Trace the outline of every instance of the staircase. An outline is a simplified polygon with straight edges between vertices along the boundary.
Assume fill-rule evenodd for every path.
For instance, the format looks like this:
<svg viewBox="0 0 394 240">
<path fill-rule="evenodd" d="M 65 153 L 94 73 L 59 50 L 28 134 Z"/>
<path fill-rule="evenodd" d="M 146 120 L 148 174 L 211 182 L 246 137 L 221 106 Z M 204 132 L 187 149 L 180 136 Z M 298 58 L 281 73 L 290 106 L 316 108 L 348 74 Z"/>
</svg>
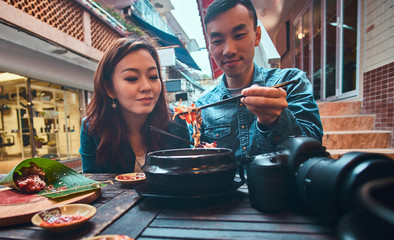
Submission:
<svg viewBox="0 0 394 240">
<path fill-rule="evenodd" d="M 340 158 L 344 153 L 357 151 L 358 152 L 372 152 L 384 154 L 394 159 L 394 149 L 390 147 L 392 131 L 374 130 L 375 115 L 361 115 L 361 102 L 325 102 L 318 104 L 324 132 L 323 141 L 323 147 L 324 145 L 333 158 Z"/>
</svg>

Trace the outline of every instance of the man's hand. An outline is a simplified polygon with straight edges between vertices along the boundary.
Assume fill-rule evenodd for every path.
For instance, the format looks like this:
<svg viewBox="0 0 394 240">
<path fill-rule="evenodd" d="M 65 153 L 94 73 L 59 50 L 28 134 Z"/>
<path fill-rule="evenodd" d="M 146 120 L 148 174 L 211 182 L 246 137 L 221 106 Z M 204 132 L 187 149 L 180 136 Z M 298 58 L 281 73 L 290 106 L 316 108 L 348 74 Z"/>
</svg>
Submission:
<svg viewBox="0 0 394 240">
<path fill-rule="evenodd" d="M 287 108 L 288 104 L 286 100 L 287 94 L 285 90 L 281 88 L 277 88 L 263 87 L 256 85 L 252 85 L 251 87 L 244 89 L 241 93 L 247 97 L 240 99 L 252 113 L 256 115 L 259 123 L 264 125 L 268 128 L 272 128 L 276 122 L 282 111 Z"/>
</svg>

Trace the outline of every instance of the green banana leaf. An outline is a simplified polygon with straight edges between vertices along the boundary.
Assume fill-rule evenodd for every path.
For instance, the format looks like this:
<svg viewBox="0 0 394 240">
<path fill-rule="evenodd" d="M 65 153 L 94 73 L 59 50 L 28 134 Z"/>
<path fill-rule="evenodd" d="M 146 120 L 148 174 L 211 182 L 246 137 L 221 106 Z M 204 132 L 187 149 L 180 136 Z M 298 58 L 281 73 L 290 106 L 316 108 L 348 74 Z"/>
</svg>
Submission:
<svg viewBox="0 0 394 240">
<path fill-rule="evenodd" d="M 30 167 L 30 163 L 33 162 L 43 169 L 46 178 L 45 181 L 48 186 L 53 185 L 54 190 L 48 190 L 40 191 L 38 194 L 52 199 L 67 196 L 72 194 L 77 193 L 94 190 L 105 186 L 105 184 L 96 181 L 86 177 L 70 168 L 56 161 L 50 159 L 44 158 L 32 158 L 24 160 L 16 166 L 0 181 L 0 185 L 6 186 L 20 191 L 16 184 L 14 180 L 14 172 L 20 175 L 23 173 L 19 170 L 23 167 Z"/>
</svg>

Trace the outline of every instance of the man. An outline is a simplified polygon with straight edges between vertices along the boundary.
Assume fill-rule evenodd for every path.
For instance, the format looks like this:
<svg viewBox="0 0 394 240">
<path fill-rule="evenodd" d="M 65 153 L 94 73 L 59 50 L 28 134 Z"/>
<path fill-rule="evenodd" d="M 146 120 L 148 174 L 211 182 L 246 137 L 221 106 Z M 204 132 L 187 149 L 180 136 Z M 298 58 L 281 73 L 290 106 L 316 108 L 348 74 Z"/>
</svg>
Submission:
<svg viewBox="0 0 394 240">
<path fill-rule="evenodd" d="M 236 159 L 240 161 L 245 157 L 273 151 L 278 144 L 290 136 L 309 136 L 315 138 L 321 142 L 323 133 L 318 108 L 313 96 L 311 84 L 303 72 L 297 69 L 267 69 L 257 66 L 253 61 L 255 46 L 259 45 L 261 34 L 261 30 L 257 23 L 257 18 L 255 10 L 250 0 L 216 0 L 208 7 L 205 19 L 205 25 L 209 42 L 209 51 L 218 65 L 224 72 L 221 78 L 221 82 L 214 88 L 203 95 L 197 100 L 196 105 L 200 106 L 219 101 L 235 95 L 242 94 L 246 96 L 239 101 L 220 105 L 202 110 L 201 140 L 207 142 L 217 142 L 217 147 L 229 148 L 234 151 Z M 281 88 L 269 88 L 271 86 L 294 79 L 298 81 L 294 84 L 288 86 L 286 91 Z"/>
</svg>

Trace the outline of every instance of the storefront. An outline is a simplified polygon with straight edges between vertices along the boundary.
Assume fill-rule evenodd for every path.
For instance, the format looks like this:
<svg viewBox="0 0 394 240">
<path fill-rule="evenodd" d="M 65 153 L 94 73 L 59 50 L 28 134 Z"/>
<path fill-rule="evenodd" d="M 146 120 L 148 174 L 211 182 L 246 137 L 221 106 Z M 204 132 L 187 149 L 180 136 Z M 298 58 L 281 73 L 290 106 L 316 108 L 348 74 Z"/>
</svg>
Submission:
<svg viewBox="0 0 394 240">
<path fill-rule="evenodd" d="M 0 73 L 0 112 L 1 116 L 0 129 L 0 156 L 1 162 L 8 162 L 12 165 L 24 159 L 34 157 L 44 157 L 60 161 L 65 160 L 79 158 L 79 137 L 81 122 L 81 90 L 68 88 L 59 85 L 27 78 L 23 76 L 6 72 Z"/>
<path fill-rule="evenodd" d="M 97 60 L 89 59 L 53 43 L 40 39 L 5 24 L 0 24 L 0 115 L 0 173 L 6 173 L 22 160 L 33 157 L 44 157 L 57 160 L 68 165 L 80 159 L 79 150 L 79 139 L 81 120 L 85 113 L 85 108 L 93 88 L 93 75 L 97 64 Z"/>
</svg>

